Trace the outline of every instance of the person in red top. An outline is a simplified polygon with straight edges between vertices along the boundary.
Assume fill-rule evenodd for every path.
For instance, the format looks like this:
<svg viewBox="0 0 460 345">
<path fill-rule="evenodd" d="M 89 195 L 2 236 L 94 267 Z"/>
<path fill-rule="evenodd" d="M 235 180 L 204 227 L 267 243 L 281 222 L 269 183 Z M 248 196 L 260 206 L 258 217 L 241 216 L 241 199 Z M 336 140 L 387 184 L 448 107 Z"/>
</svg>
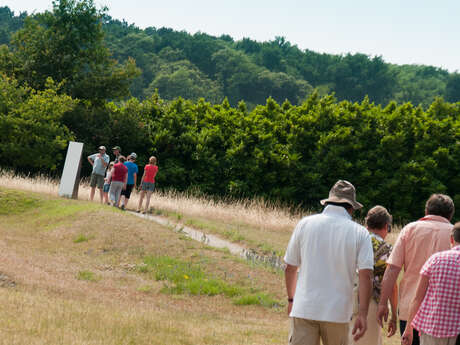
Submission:
<svg viewBox="0 0 460 345">
<path fill-rule="evenodd" d="M 410 306 L 408 323 L 402 338 L 402 344 L 407 345 L 412 344 L 413 333 L 412 328 L 418 329 L 420 335 L 421 345 L 454 345 L 460 332 L 460 222 L 457 222 L 452 231 L 451 240 L 451 249 L 434 254 L 428 259 L 420 271 L 421 279 L 417 287 L 416 294 Z"/>
<path fill-rule="evenodd" d="M 111 181 L 109 192 L 110 198 L 113 206 L 119 207 L 120 197 L 122 189 L 125 189 L 126 187 L 128 172 L 128 168 L 124 164 L 126 158 L 120 155 L 118 163 L 114 164 L 112 172 Z"/>
<path fill-rule="evenodd" d="M 141 180 L 141 190 L 138 208 L 137 212 L 141 211 L 144 195 L 147 194 L 146 201 L 145 212 L 147 212 L 149 208 L 150 201 L 151 195 L 154 190 L 155 184 L 155 177 L 158 171 L 157 161 L 156 157 L 153 156 L 149 158 L 149 163 L 144 168 L 144 173 Z"/>
</svg>

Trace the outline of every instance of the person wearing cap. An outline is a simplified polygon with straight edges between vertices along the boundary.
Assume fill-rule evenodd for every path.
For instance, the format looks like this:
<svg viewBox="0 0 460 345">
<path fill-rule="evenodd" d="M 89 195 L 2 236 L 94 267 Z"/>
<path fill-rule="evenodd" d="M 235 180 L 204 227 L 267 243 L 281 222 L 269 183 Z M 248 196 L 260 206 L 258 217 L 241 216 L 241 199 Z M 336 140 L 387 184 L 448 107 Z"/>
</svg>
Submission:
<svg viewBox="0 0 460 345">
<path fill-rule="evenodd" d="M 367 327 L 367 316 L 372 284 L 372 271 L 374 263 L 373 250 L 369 233 L 364 227 L 353 221 L 351 217 L 354 211 L 363 207 L 357 202 L 355 188 L 349 181 L 340 180 L 331 188 L 328 198 L 320 201 L 325 207 L 321 213 L 305 217 L 297 224 L 289 242 L 284 259 L 286 264 L 285 277 L 290 325 L 289 344 L 319 344 L 320 340 L 326 345 L 348 345 L 349 324 L 353 309 L 353 291 L 356 271 L 358 270 L 359 288 L 358 294 L 360 305 L 352 331 L 355 342 L 365 334 Z"/>
<path fill-rule="evenodd" d="M 93 167 L 90 182 L 91 191 L 90 192 L 90 200 L 93 201 L 95 192 L 96 185 L 100 192 L 100 202 L 103 203 L 103 189 L 105 173 L 107 167 L 109 163 L 109 157 L 106 153 L 106 149 L 105 146 L 98 147 L 99 153 L 93 154 L 87 157 L 88 161 Z"/>
<path fill-rule="evenodd" d="M 399 294 L 400 298 L 399 305 L 399 323 L 401 335 L 404 333 L 409 315 L 410 302 L 414 299 L 417 287 L 421 279 L 420 272 L 424 264 L 429 257 L 435 253 L 450 249 L 450 236 L 453 226 L 450 221 L 454 213 L 454 204 L 452 200 L 449 196 L 441 194 L 433 194 L 427 201 L 425 207 L 425 216 L 417 221 L 408 224 L 401 231 L 394 246 L 393 250 L 387 261 L 387 265 L 383 280 L 380 299 L 377 314 L 377 319 L 380 325 L 388 319 L 388 307 L 387 302 L 402 268 L 404 268 L 404 273 L 399 286 Z M 415 328 L 413 331 L 413 345 L 421 344 L 418 332 Z"/>
<path fill-rule="evenodd" d="M 121 155 L 121 150 L 120 146 L 116 146 L 112 148 L 112 151 L 115 157 L 114 161 L 114 165 L 115 164 L 119 162 L 119 158 Z"/>
<path fill-rule="evenodd" d="M 377 205 L 369 210 L 365 219 L 365 225 L 370 234 L 374 254 L 373 285 L 372 297 L 370 301 L 367 322 L 367 331 L 358 341 L 354 341 L 350 335 L 349 343 L 355 345 L 382 345 L 382 340 L 381 329 L 377 322 L 376 316 L 378 303 L 380 297 L 381 285 L 386 266 L 386 262 L 391 252 L 392 248 L 390 244 L 385 242 L 385 238 L 391 230 L 392 217 L 384 206 Z M 390 300 L 392 315 L 391 319 L 388 325 L 388 337 L 392 336 L 396 333 L 397 313 L 397 285 L 395 284 Z M 355 306 L 354 310 L 358 311 L 359 303 L 356 292 L 354 300 Z M 357 315 L 355 313 L 351 322 L 353 324 Z"/>
<path fill-rule="evenodd" d="M 136 188 L 137 177 L 138 171 L 138 167 L 135 162 L 137 158 L 137 154 L 133 152 L 127 157 L 128 161 L 124 163 L 128 170 L 128 175 L 127 182 L 126 186 L 121 193 L 121 209 L 124 210 L 127 206 L 132 190 Z"/>
</svg>

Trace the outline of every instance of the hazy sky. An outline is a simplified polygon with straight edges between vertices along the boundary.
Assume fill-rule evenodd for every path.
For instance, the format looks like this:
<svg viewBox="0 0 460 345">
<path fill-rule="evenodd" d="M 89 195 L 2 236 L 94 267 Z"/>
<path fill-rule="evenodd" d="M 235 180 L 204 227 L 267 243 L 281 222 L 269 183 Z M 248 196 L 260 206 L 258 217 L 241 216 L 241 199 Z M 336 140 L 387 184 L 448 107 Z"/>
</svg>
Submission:
<svg viewBox="0 0 460 345">
<path fill-rule="evenodd" d="M 438 66 L 453 71 L 460 70 L 460 0 L 388 0 L 384 1 L 362 0 L 282 0 L 231 0 L 168 0 L 164 1 L 144 0 L 94 0 L 98 6 L 105 5 L 109 8 L 109 14 L 114 18 L 126 21 L 142 28 L 153 26 L 158 28 L 167 27 L 192 33 L 199 31 L 217 36 L 228 34 L 235 39 L 246 37 L 260 41 L 272 40 L 276 36 L 282 36 L 300 48 L 329 53 L 364 53 L 372 56 L 381 55 L 385 61 L 400 64 L 422 64 Z M 52 0 L 0 0 L 0 6 L 9 6 L 17 15 L 20 11 L 39 12 L 52 8 Z"/>
</svg>

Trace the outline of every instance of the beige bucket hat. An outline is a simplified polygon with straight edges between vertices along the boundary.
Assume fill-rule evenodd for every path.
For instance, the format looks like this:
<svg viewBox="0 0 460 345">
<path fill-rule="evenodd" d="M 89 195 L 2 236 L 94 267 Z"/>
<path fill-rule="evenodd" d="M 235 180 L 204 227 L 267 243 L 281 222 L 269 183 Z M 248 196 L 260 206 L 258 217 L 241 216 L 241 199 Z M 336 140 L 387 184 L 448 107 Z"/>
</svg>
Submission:
<svg viewBox="0 0 460 345">
<path fill-rule="evenodd" d="M 321 205 L 325 205 L 328 202 L 343 203 L 347 203 L 351 205 L 355 210 L 362 208 L 363 206 L 362 204 L 356 201 L 356 194 L 355 187 L 349 182 L 345 180 L 338 180 L 335 184 L 331 189 L 329 193 L 329 197 L 320 201 Z"/>
</svg>

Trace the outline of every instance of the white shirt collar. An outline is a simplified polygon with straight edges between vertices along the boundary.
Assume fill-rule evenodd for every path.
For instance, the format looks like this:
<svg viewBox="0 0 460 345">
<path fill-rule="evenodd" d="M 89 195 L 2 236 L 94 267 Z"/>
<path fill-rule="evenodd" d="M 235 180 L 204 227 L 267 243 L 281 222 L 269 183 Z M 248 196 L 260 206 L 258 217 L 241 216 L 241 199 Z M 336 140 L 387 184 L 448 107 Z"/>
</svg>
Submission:
<svg viewBox="0 0 460 345">
<path fill-rule="evenodd" d="M 328 215 L 328 216 L 339 217 L 344 217 L 348 219 L 352 219 L 351 215 L 348 212 L 344 207 L 333 205 L 327 205 L 324 209 L 322 213 Z"/>
<path fill-rule="evenodd" d="M 384 241 L 384 239 L 382 237 L 375 233 L 371 231 L 369 231 L 369 233 L 371 237 L 375 237 L 376 239 L 380 241 Z"/>
</svg>

